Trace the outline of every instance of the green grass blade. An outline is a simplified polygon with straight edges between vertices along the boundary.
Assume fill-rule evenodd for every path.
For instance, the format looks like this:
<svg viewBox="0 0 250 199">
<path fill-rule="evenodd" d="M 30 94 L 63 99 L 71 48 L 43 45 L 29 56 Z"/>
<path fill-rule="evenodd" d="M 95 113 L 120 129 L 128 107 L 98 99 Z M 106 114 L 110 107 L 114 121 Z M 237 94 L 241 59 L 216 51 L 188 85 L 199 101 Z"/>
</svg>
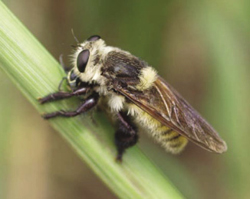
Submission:
<svg viewBox="0 0 250 199">
<path fill-rule="evenodd" d="M 92 123 L 88 117 L 84 117 L 84 122 L 76 118 L 72 118 L 68 119 L 62 118 L 55 119 L 50 121 L 51 125 L 61 133 L 61 134 L 75 150 L 78 154 L 89 166 L 106 184 L 115 194 L 121 198 L 169 198 L 174 199 L 183 197 L 173 186 L 157 167 L 152 163 L 135 147 L 129 150 L 122 164 L 116 163 L 114 159 L 116 151 L 110 133 L 105 131 L 101 128 L 95 128 L 90 125 L 82 125 Z M 54 59 L 32 35 L 5 6 L 0 0 L 0 66 L 29 100 L 39 111 L 48 112 L 54 111 L 60 109 L 69 109 L 70 105 L 66 102 L 58 103 L 53 103 L 41 106 L 37 101 L 37 98 L 57 90 L 57 86 L 64 74 L 60 66 Z"/>
</svg>

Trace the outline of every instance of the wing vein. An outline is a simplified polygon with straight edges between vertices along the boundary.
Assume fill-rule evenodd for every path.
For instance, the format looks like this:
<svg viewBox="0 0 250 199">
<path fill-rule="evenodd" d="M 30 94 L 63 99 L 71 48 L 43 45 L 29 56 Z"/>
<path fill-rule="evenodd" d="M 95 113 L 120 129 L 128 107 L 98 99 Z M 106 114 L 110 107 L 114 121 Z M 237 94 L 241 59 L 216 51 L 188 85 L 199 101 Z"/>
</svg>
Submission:
<svg viewBox="0 0 250 199">
<path fill-rule="evenodd" d="M 170 108 L 169 108 L 167 103 L 166 103 L 165 99 L 162 94 L 160 90 L 156 84 L 155 87 L 161 98 L 161 99 L 163 102 L 165 106 L 167 112 L 169 116 L 168 119 L 171 120 L 171 115 Z"/>
</svg>

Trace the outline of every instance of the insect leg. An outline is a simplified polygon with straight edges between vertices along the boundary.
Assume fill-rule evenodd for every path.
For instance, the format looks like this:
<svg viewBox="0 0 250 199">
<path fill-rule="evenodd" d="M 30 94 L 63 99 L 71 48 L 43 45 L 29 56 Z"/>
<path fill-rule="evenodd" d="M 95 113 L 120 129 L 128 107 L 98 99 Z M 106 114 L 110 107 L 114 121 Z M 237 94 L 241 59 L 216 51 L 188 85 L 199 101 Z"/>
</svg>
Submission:
<svg viewBox="0 0 250 199">
<path fill-rule="evenodd" d="M 63 77 L 59 84 L 58 89 L 58 91 L 61 91 L 61 87 L 62 87 L 64 81 L 67 81 L 67 77 L 65 77 L 67 76 Z"/>
<path fill-rule="evenodd" d="M 122 161 L 122 156 L 126 149 L 136 144 L 138 140 L 137 128 L 135 126 L 132 122 L 130 118 L 124 113 L 122 112 L 120 112 L 117 114 L 118 118 L 118 129 L 115 134 L 115 142 L 117 149 L 118 153 L 116 158 L 118 161 Z"/>
<path fill-rule="evenodd" d="M 73 117 L 85 112 L 89 110 L 94 107 L 97 103 L 99 98 L 99 95 L 96 93 L 95 93 L 91 95 L 74 111 L 67 111 L 61 110 L 59 111 L 46 114 L 45 114 L 42 116 L 44 119 L 48 119 L 59 116 L 64 117 Z"/>
<path fill-rule="evenodd" d="M 63 54 L 60 54 L 59 59 L 60 64 L 63 68 L 66 73 L 68 73 L 70 71 L 70 67 L 66 66 L 63 60 Z"/>
<path fill-rule="evenodd" d="M 83 87 L 79 89 L 72 92 L 64 92 L 60 91 L 55 93 L 53 93 L 42 98 L 39 98 L 38 101 L 42 104 L 52 101 L 59 100 L 72 97 L 73 96 L 82 95 L 86 94 L 89 90 L 89 88 L 87 87 Z"/>
</svg>

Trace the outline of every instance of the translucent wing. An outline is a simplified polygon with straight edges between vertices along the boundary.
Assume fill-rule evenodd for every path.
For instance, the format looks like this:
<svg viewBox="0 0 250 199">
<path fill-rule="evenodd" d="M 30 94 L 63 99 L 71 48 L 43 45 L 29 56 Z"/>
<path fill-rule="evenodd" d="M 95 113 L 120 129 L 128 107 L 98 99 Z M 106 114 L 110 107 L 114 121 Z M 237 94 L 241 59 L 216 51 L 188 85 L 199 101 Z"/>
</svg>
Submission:
<svg viewBox="0 0 250 199">
<path fill-rule="evenodd" d="M 171 86 L 160 77 L 158 77 L 151 88 L 147 90 L 142 92 L 135 90 L 129 88 L 118 84 L 114 84 L 114 90 L 123 95 L 129 99 L 135 104 L 154 118 L 175 131 L 179 133 L 188 139 L 206 150 L 221 153 L 227 151 L 227 146 L 225 142 L 220 138 L 218 134 L 194 109 L 182 98 L 178 92 L 174 90 Z"/>
</svg>

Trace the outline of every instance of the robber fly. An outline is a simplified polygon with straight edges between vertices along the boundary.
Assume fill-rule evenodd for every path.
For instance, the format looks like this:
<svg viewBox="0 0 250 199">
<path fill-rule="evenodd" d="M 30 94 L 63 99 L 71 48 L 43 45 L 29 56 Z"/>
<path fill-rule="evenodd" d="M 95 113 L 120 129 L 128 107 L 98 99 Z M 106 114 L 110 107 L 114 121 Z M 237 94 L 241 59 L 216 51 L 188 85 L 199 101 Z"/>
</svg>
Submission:
<svg viewBox="0 0 250 199">
<path fill-rule="evenodd" d="M 227 151 L 227 144 L 221 139 L 216 131 L 182 98 L 180 94 L 176 91 L 161 77 L 157 73 L 155 69 L 150 66 L 144 61 L 128 52 L 115 47 L 106 46 L 105 42 L 100 36 L 94 35 L 82 43 L 77 43 L 73 56 L 73 67 L 68 73 L 67 78 L 67 82 L 71 89 L 71 92 L 64 92 L 60 91 L 49 95 L 39 99 L 42 104 L 48 102 L 68 98 L 74 96 L 85 96 L 85 99 L 75 111 L 59 111 L 42 115 L 46 119 L 54 118 L 58 116 L 65 117 L 73 117 L 85 112 L 97 106 L 103 107 L 103 103 L 105 108 L 115 119 L 118 127 L 115 134 L 115 143 L 118 151 L 117 160 L 122 160 L 122 155 L 126 149 L 136 144 L 138 140 L 138 126 L 144 127 L 166 150 L 175 154 L 180 153 L 184 148 L 189 140 L 201 147 L 209 151 L 219 153 Z"/>
</svg>

